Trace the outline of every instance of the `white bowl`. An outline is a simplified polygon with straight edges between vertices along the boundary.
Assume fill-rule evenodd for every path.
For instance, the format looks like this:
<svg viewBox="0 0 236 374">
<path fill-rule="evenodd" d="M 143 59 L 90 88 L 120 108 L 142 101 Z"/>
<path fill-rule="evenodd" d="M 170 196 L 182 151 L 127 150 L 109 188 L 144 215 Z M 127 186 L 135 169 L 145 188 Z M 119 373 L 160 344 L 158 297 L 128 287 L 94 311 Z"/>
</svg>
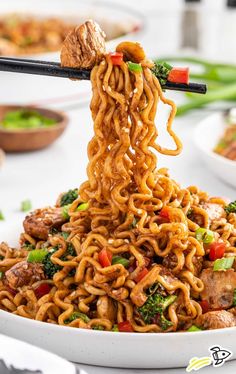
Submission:
<svg viewBox="0 0 236 374">
<path fill-rule="evenodd" d="M 211 171 L 223 181 L 229 184 L 234 187 L 236 187 L 236 162 L 228 159 L 215 153 L 213 150 L 223 133 L 225 128 L 225 119 L 224 114 L 219 112 L 209 116 L 199 123 L 195 130 L 194 135 L 194 141 L 197 148 L 199 152 L 199 155 L 207 165 Z"/>
<path fill-rule="evenodd" d="M 13 339 L 3 335 L 0 335 L 0 374 L 13 372 L 30 373 L 39 373 L 50 374 L 54 373 L 61 374 L 76 374 L 76 370 L 75 366 L 61 358 L 55 355 L 33 346 L 18 340 Z M 80 369 L 79 374 L 86 374 L 85 371 L 81 370 Z M 8 371 L 10 367 L 14 367 L 15 368 Z"/>
<path fill-rule="evenodd" d="M 36 345 L 55 353 L 73 362 L 104 366 L 145 369 L 143 368 L 158 368 L 187 367 L 191 358 L 211 356 L 209 350 L 213 346 L 219 345 L 223 348 L 232 352 L 230 359 L 236 359 L 236 327 L 229 328 L 196 332 L 157 333 L 127 333 L 95 331 L 55 325 L 23 318 L 0 310 L 0 332 Z"/>
</svg>

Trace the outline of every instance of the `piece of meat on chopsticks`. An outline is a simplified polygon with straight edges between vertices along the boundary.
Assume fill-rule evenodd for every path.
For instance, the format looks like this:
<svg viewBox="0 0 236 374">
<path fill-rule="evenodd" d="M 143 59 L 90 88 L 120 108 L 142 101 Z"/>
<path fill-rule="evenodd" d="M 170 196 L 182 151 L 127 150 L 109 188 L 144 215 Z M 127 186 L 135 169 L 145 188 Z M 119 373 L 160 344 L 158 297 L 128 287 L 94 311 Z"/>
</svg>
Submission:
<svg viewBox="0 0 236 374">
<path fill-rule="evenodd" d="M 106 52 L 105 41 L 105 34 L 97 23 L 91 20 L 88 20 L 83 24 L 77 27 L 68 34 L 63 44 L 61 51 L 61 65 L 64 67 L 81 68 L 90 69 L 100 62 L 102 58 Z"/>
</svg>

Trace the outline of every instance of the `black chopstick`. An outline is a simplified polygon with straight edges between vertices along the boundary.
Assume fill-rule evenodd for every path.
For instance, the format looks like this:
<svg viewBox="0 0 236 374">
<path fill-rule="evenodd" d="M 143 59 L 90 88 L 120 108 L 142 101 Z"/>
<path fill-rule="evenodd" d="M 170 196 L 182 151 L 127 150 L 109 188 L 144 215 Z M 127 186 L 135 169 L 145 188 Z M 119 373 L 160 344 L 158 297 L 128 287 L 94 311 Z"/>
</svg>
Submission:
<svg viewBox="0 0 236 374">
<path fill-rule="evenodd" d="M 41 61 L 25 59 L 20 59 L 4 57 L 0 57 L 0 71 L 29 74 L 51 76 L 55 77 L 70 78 L 84 80 L 90 80 L 90 70 L 69 68 L 61 67 L 59 63 L 53 62 Z"/>
<path fill-rule="evenodd" d="M 36 60 L 15 58 L 9 57 L 0 57 L 0 71 L 19 73 L 31 74 L 67 78 L 83 80 L 90 80 L 90 70 L 61 67 L 60 63 L 56 62 L 52 62 Z M 193 83 L 185 84 L 179 84 L 168 82 L 162 86 L 163 89 L 196 93 L 205 94 L 207 90 L 206 84 Z"/>
</svg>

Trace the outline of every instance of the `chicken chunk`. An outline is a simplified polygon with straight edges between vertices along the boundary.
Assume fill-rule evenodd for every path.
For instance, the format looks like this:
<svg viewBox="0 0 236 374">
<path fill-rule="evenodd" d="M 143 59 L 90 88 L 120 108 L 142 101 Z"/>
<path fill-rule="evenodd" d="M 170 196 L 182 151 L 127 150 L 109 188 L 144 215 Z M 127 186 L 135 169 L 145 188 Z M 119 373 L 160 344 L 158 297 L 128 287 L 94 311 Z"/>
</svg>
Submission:
<svg viewBox="0 0 236 374">
<path fill-rule="evenodd" d="M 113 302 L 112 299 L 105 295 L 104 296 L 100 296 L 97 302 L 97 310 L 98 318 L 104 318 L 114 322 L 115 318 L 115 307 Z"/>
<path fill-rule="evenodd" d="M 195 324 L 199 327 L 210 330 L 213 329 L 217 329 L 236 326 L 236 317 L 231 313 L 224 310 L 219 310 L 221 311 L 214 311 L 208 312 L 199 316 L 196 321 Z"/>
<path fill-rule="evenodd" d="M 13 289 L 16 289 L 23 286 L 32 284 L 37 281 L 43 280 L 45 279 L 45 275 L 41 264 L 35 263 L 30 263 L 26 261 L 23 261 L 16 264 L 8 270 L 5 274 L 5 281 L 7 285 Z"/>
<path fill-rule="evenodd" d="M 77 27 L 68 34 L 63 44 L 61 51 L 61 65 L 66 67 L 79 68 L 83 68 L 88 69 L 92 68 L 99 63 L 106 52 L 105 43 L 105 35 L 98 24 L 92 20 L 88 20 L 88 21 L 81 25 Z"/>
<path fill-rule="evenodd" d="M 54 228 L 58 228 L 67 220 L 63 217 L 61 208 L 48 207 L 43 209 L 38 209 L 33 212 L 24 219 L 23 225 L 26 233 L 35 238 L 43 240 L 47 240 L 49 233 L 50 229 Z"/>
<path fill-rule="evenodd" d="M 200 295 L 203 300 L 207 300 L 212 309 L 227 309 L 231 307 L 233 303 L 234 290 L 236 287 L 236 273 L 233 269 L 229 269 L 225 271 L 215 271 L 214 272 L 212 268 L 208 268 L 203 270 L 200 277 L 204 284 L 204 289 Z"/>
</svg>

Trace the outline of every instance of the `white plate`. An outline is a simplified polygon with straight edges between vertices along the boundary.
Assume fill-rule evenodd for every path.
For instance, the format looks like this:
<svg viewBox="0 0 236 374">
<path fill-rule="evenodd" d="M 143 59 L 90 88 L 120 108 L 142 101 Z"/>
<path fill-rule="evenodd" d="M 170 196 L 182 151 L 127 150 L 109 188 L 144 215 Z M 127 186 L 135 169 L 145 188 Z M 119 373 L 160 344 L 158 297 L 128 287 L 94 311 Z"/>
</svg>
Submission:
<svg viewBox="0 0 236 374">
<path fill-rule="evenodd" d="M 17 316 L 0 310 L 0 332 L 16 338 L 19 338 L 49 350 L 73 362 L 95 365 L 129 368 L 158 368 L 187 367 L 190 359 L 196 357 L 210 356 L 209 348 L 218 345 L 232 352 L 231 360 L 236 358 L 236 327 L 217 330 L 206 331 L 191 333 L 169 333 L 157 334 L 122 333 L 94 331 L 54 325 L 36 321 Z"/>
<path fill-rule="evenodd" d="M 130 40 L 135 38 L 139 40 L 145 28 L 145 20 L 142 14 L 122 5 L 110 3 L 109 1 L 79 0 L 66 0 L 62 1 L 42 0 L 38 1 L 26 0 L 10 0 L 8 1 L 0 1 L 0 15 L 13 12 L 31 14 L 37 17 L 51 17 L 49 16 L 58 17 L 64 20 L 69 20 L 76 24 L 80 24 L 89 18 L 93 18 L 98 22 L 103 22 L 116 24 L 121 23 L 127 31 L 126 35 L 107 42 L 107 50 L 113 50 L 118 43 L 123 40 Z M 58 108 L 71 107 L 75 105 L 82 104 L 90 100 L 90 82 L 73 82 L 68 79 L 50 77 L 46 77 L 24 74 L 9 73 L 1 72 L 0 75 L 1 87 L 5 87 L 0 92 L 0 102 L 3 104 L 24 104 L 26 103 Z M 60 57 L 59 51 L 50 53 L 36 54 L 30 58 L 52 61 L 59 61 Z M 139 32 L 134 32 L 135 27 L 140 27 Z"/>
<path fill-rule="evenodd" d="M 3 335 L 0 335 L 0 373 L 4 374 L 9 372 L 9 374 L 15 372 L 13 368 L 19 372 L 27 374 L 50 374 L 54 373 L 61 374 L 76 374 L 76 370 L 75 366 L 63 359 L 53 354 L 41 349 L 18 340 L 13 339 Z M 77 374 L 86 374 L 86 371 L 80 370 Z M 9 370 L 12 369 L 13 371 Z"/>
<path fill-rule="evenodd" d="M 219 177 L 222 181 L 226 182 L 236 188 L 236 162 L 228 159 L 213 152 L 213 150 L 223 133 L 225 129 L 225 119 L 223 113 L 216 113 L 209 116 L 199 123 L 194 133 L 194 141 L 197 148 L 199 152 L 199 155 L 207 165 L 212 172 Z"/>
</svg>

